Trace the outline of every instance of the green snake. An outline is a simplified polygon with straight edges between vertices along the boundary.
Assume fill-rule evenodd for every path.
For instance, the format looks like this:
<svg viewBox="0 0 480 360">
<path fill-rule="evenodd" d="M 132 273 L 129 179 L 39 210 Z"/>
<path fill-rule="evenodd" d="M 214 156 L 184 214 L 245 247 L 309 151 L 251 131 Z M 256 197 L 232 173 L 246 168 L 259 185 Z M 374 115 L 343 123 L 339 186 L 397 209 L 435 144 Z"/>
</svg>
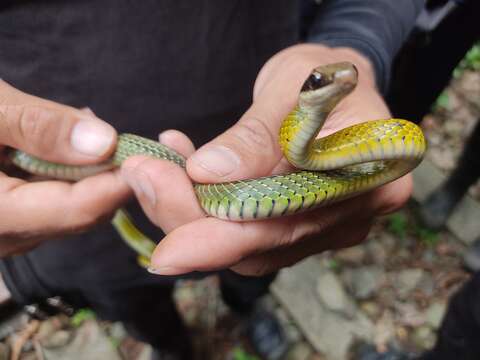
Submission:
<svg viewBox="0 0 480 360">
<path fill-rule="evenodd" d="M 248 221 L 296 214 L 361 194 L 401 177 L 415 168 L 422 160 L 427 145 L 421 130 L 418 126 L 406 120 L 392 119 L 371 121 L 351 126 L 323 138 L 316 139 L 319 132 L 332 109 L 355 88 L 358 75 L 355 66 L 346 62 L 321 66 L 314 69 L 304 83 L 296 106 L 282 123 L 279 133 L 279 143 L 285 157 L 291 164 L 300 170 L 285 174 L 214 184 L 194 184 L 196 196 L 207 215 L 233 221 Z M 129 156 L 146 155 L 175 162 L 185 168 L 185 158 L 173 150 L 155 141 L 131 134 L 120 134 L 116 149 L 111 159 L 98 165 L 76 166 L 48 162 L 16 150 L 10 156 L 14 164 L 30 173 L 65 180 L 76 180 L 117 167 Z M 146 258 L 151 254 L 154 244 L 145 245 L 147 240 L 133 225 L 124 211 L 119 211 L 112 222 L 124 239 Z"/>
</svg>

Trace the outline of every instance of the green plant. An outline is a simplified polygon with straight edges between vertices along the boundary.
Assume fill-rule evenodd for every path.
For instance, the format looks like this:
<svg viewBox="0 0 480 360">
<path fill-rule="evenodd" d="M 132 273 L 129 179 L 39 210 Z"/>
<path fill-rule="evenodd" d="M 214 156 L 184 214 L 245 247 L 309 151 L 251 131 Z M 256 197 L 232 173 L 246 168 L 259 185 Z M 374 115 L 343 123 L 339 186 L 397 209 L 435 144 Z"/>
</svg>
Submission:
<svg viewBox="0 0 480 360">
<path fill-rule="evenodd" d="M 331 259 L 328 261 L 328 265 L 327 265 L 330 270 L 335 271 L 335 272 L 340 270 L 340 267 L 341 265 L 339 261 L 335 259 Z"/>
<path fill-rule="evenodd" d="M 449 97 L 446 91 L 443 91 L 438 97 L 435 102 L 433 106 L 433 110 L 436 111 L 440 110 L 441 109 L 448 109 L 449 105 Z"/>
<path fill-rule="evenodd" d="M 466 70 L 480 71 L 480 42 L 478 42 L 469 50 L 465 56 L 461 61 L 454 71 L 454 77 L 458 77 Z"/>
<path fill-rule="evenodd" d="M 388 223 L 387 228 L 389 232 L 395 235 L 401 239 L 403 239 L 406 237 L 408 230 L 408 222 L 407 218 L 404 214 L 400 213 L 394 213 L 388 217 Z"/>
<path fill-rule="evenodd" d="M 233 349 L 233 360 L 260 360 L 259 358 L 255 356 L 248 353 L 240 347 L 237 347 Z"/>
<path fill-rule="evenodd" d="M 97 318 L 93 310 L 86 308 L 77 311 L 72 317 L 70 321 L 71 325 L 74 327 L 79 327 L 83 323 L 88 320 Z"/>
<path fill-rule="evenodd" d="M 415 231 L 420 240 L 424 243 L 429 246 L 433 246 L 438 243 L 439 238 L 439 234 L 436 232 L 432 230 L 426 228 L 420 227 L 417 226 Z"/>
</svg>

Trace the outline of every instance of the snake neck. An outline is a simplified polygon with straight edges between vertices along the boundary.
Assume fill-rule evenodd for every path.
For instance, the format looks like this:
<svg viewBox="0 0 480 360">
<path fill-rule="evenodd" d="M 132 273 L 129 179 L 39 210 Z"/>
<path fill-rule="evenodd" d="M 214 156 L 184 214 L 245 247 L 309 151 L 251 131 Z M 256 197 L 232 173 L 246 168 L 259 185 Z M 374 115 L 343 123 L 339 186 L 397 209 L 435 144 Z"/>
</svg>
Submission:
<svg viewBox="0 0 480 360">
<path fill-rule="evenodd" d="M 314 108 L 304 107 L 299 104 L 287 117 L 282 124 L 279 135 L 279 142 L 285 158 L 295 167 L 303 169 L 316 169 L 315 163 L 316 153 L 312 151 L 315 147 L 315 140 L 328 115 L 327 111 Z"/>
</svg>

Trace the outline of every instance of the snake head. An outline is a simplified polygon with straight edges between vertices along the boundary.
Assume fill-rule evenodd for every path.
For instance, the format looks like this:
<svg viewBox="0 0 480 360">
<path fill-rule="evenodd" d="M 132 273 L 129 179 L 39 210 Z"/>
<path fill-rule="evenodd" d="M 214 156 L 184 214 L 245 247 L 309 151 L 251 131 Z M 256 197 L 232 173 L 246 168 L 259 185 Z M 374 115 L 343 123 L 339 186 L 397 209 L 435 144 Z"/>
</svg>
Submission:
<svg viewBox="0 0 480 360">
<path fill-rule="evenodd" d="M 331 109 L 344 97 L 350 93 L 356 87 L 358 76 L 358 72 L 356 68 L 352 63 L 346 62 L 340 62 L 317 67 L 313 69 L 309 76 L 303 84 L 300 94 L 300 101 L 307 105 L 321 104 Z"/>
</svg>

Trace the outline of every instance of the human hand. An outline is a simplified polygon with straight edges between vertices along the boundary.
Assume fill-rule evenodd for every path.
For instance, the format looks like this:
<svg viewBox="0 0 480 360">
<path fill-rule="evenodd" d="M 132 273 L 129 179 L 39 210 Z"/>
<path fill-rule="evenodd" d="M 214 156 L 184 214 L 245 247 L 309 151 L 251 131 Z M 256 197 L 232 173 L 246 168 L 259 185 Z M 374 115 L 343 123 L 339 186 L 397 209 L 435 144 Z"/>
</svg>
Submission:
<svg viewBox="0 0 480 360">
<path fill-rule="evenodd" d="M 407 176 L 361 196 L 309 212 L 283 218 L 244 223 L 224 221 L 214 218 L 206 218 L 196 199 L 189 179 L 184 172 L 173 164 L 144 158 L 131 158 L 124 164 L 123 173 L 135 192 L 149 218 L 168 234 L 157 247 L 151 259 L 153 270 L 162 275 L 229 268 L 246 275 L 261 275 L 292 264 L 310 255 L 327 250 L 355 245 L 365 238 L 375 217 L 392 211 L 403 205 L 411 193 L 411 177 Z M 201 183 L 211 183 L 258 177 L 293 170 L 283 158 L 277 140 L 281 122 L 296 104 L 301 86 L 312 69 L 319 65 L 349 60 L 359 69 L 359 82 L 356 90 L 336 107 L 321 132 L 322 136 L 356 123 L 390 117 L 389 111 L 375 87 L 373 71 L 368 61 L 354 50 L 343 48 L 333 49 L 318 45 L 297 45 L 280 52 L 267 62 L 259 74 L 255 85 L 253 104 L 234 126 L 190 156 L 187 162 L 187 172 L 194 181 Z M 161 141 L 188 156 L 194 152 L 193 147 L 185 136 L 176 132 L 167 132 L 161 136 Z"/>
<path fill-rule="evenodd" d="M 18 178 L 8 176 L 5 172 L 0 172 L 0 257 L 17 254 L 28 250 L 39 244 L 42 240 L 85 230 L 110 215 L 130 194 L 129 188 L 116 173 L 110 172 L 91 177 L 73 184 L 57 181 L 28 182 Z M 109 156 L 116 144 L 116 132 L 111 126 L 97 118 L 93 114 L 39 98 L 23 93 L 0 80 L 0 155 L 6 163 L 6 146 L 18 149 L 47 160 L 71 164 L 85 164 L 97 162 Z"/>
</svg>

